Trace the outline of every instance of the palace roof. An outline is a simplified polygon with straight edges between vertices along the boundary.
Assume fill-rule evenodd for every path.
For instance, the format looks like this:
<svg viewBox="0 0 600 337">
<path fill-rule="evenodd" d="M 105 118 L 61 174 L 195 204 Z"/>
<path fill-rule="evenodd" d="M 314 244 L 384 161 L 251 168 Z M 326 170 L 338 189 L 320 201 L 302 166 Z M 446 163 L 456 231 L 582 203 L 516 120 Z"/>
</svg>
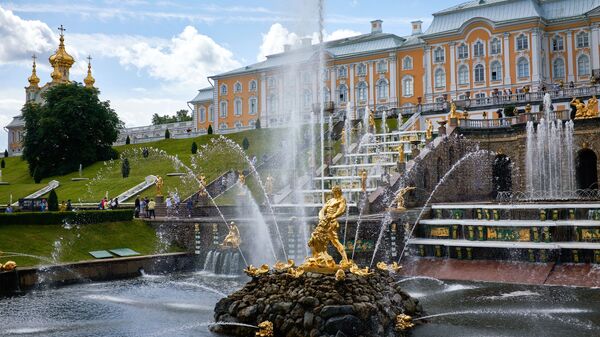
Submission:
<svg viewBox="0 0 600 337">
<path fill-rule="evenodd" d="M 205 88 L 198 90 L 198 94 L 191 100 L 187 103 L 197 103 L 209 101 L 212 101 L 213 97 L 213 88 L 211 87 L 207 87 L 209 88 Z"/>
</svg>

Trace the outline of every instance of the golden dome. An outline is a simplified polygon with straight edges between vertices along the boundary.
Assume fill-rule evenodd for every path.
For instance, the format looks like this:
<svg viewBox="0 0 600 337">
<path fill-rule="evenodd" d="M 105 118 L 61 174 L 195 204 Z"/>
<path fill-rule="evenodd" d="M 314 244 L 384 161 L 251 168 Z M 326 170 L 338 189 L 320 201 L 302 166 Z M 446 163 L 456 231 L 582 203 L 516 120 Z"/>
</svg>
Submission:
<svg viewBox="0 0 600 337">
<path fill-rule="evenodd" d="M 30 87 L 38 87 L 39 85 L 40 80 L 38 77 L 36 73 L 36 67 L 35 56 L 32 58 L 34 59 L 33 63 L 32 72 L 31 76 L 28 78 L 29 84 L 30 82 Z"/>
<path fill-rule="evenodd" d="M 58 69 L 58 67 L 56 66 L 54 66 L 54 69 L 52 73 L 51 72 L 51 77 L 53 80 L 53 82 L 57 82 L 57 81 L 61 80 L 62 76 L 62 75 Z"/>
<path fill-rule="evenodd" d="M 52 66 L 58 65 L 70 67 L 75 61 L 73 57 L 66 52 L 64 42 L 64 35 L 63 33 L 64 29 L 62 26 L 58 29 L 62 31 L 61 32 L 59 40 L 60 41 L 59 46 L 57 50 L 54 54 L 49 57 L 49 61 Z"/>
<path fill-rule="evenodd" d="M 93 88 L 95 81 L 94 77 L 92 76 L 91 67 L 91 57 L 88 56 L 88 70 L 87 75 L 84 79 L 85 87 L 89 88 Z"/>
</svg>

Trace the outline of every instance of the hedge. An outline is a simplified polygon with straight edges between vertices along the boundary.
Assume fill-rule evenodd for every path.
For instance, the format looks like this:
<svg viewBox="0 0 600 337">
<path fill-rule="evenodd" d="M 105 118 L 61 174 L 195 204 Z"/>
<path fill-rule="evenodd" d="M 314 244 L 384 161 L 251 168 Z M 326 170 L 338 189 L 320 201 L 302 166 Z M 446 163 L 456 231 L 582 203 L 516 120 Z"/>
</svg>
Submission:
<svg viewBox="0 0 600 337">
<path fill-rule="evenodd" d="M 46 225 L 51 225 L 62 224 L 66 222 L 76 224 L 87 224 L 109 222 L 128 221 L 133 219 L 133 209 L 120 209 L 116 210 L 97 210 L 73 212 L 30 212 L 0 213 L 0 224 Z"/>
</svg>

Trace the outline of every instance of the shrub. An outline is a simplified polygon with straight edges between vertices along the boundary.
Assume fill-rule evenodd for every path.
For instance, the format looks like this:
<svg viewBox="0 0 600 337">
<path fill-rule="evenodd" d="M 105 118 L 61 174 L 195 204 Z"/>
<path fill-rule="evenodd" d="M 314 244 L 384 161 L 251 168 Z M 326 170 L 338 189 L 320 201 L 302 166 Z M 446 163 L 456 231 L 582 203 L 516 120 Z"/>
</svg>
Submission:
<svg viewBox="0 0 600 337">
<path fill-rule="evenodd" d="M 261 126 L 260 119 L 257 119 L 255 125 L 255 129 L 261 129 Z"/>
<path fill-rule="evenodd" d="M 129 135 L 128 135 L 125 142 L 127 144 L 125 145 L 129 145 L 131 141 Z"/>
<path fill-rule="evenodd" d="M 8 157 L 9 154 L 8 153 L 7 149 L 5 149 L 4 154 L 5 159 L 7 157 Z"/>
<path fill-rule="evenodd" d="M 164 135 L 165 139 L 169 139 L 170 137 L 170 133 L 168 129 L 167 130 L 166 128 L 165 133 Z"/>
<path fill-rule="evenodd" d="M 94 210 L 74 212 L 27 212 L 5 213 L 0 213 L 0 224 L 36 225 L 50 225 L 63 224 L 65 220 L 70 223 L 83 224 L 91 224 L 109 222 L 130 221 L 133 217 L 133 209 L 119 209 L 115 210 Z"/>
<path fill-rule="evenodd" d="M 191 152 L 192 154 L 196 154 L 198 149 L 198 147 L 195 141 L 194 141 L 191 146 Z"/>
<path fill-rule="evenodd" d="M 56 193 L 55 190 L 51 190 L 48 199 L 48 210 L 51 211 L 58 211 L 58 198 Z"/>
<path fill-rule="evenodd" d="M 213 130 L 212 125 L 209 125 L 208 129 L 207 130 L 207 134 L 211 135 L 213 134 Z"/>
<path fill-rule="evenodd" d="M 245 136 L 242 142 L 242 146 L 245 151 L 248 150 L 248 149 L 250 145 L 248 140 Z"/>
<path fill-rule="evenodd" d="M 127 178 L 129 176 L 130 172 L 130 166 L 129 162 L 127 158 L 124 158 L 122 162 L 121 169 L 122 176 L 123 178 Z"/>
<path fill-rule="evenodd" d="M 3 158 L 0 162 L 0 168 L 4 169 L 6 164 L 5 163 L 4 159 Z"/>
<path fill-rule="evenodd" d="M 507 117 L 511 117 L 515 116 L 516 108 L 516 106 L 512 105 L 508 105 L 504 107 L 504 116 Z"/>
</svg>

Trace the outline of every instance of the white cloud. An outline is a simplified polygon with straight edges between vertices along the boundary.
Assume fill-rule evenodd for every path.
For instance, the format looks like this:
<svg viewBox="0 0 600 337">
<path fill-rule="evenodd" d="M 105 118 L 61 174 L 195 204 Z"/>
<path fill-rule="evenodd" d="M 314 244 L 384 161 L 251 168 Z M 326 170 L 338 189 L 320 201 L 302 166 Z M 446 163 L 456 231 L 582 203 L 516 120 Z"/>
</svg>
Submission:
<svg viewBox="0 0 600 337">
<path fill-rule="evenodd" d="M 14 12 L 0 8 L 0 64 L 18 62 L 30 57 L 32 53 L 40 54 L 54 50 L 57 44 L 56 38 L 51 29 L 43 22 L 36 20 L 24 20 L 12 13 Z"/>
<path fill-rule="evenodd" d="M 147 97 L 137 98 L 117 98 L 111 97 L 111 106 L 119 115 L 127 127 L 146 125 L 151 124 L 151 118 L 154 113 L 161 115 L 167 114 L 171 115 L 181 109 L 189 109 L 184 100 L 180 99 L 162 98 L 151 98 Z"/>
<path fill-rule="evenodd" d="M 258 61 L 262 61 L 266 59 L 266 56 L 278 53 L 283 52 L 284 48 L 284 44 L 289 44 L 294 45 L 299 42 L 300 38 L 295 32 L 291 32 L 285 27 L 279 23 L 274 23 L 266 34 L 262 34 L 262 41 L 257 58 Z M 362 33 L 348 29 L 339 29 L 329 33 L 325 32 L 323 37 L 325 41 L 331 41 L 353 36 L 359 35 Z M 314 32 L 311 37 L 313 44 L 318 43 L 318 33 Z"/>
<path fill-rule="evenodd" d="M 24 103 L 24 92 L 17 89 L 3 88 L 0 92 L 0 152 L 3 152 L 6 147 L 7 149 L 7 134 L 4 130 L 3 127 L 12 121 L 12 118 L 20 114 L 20 110 Z"/>
</svg>

